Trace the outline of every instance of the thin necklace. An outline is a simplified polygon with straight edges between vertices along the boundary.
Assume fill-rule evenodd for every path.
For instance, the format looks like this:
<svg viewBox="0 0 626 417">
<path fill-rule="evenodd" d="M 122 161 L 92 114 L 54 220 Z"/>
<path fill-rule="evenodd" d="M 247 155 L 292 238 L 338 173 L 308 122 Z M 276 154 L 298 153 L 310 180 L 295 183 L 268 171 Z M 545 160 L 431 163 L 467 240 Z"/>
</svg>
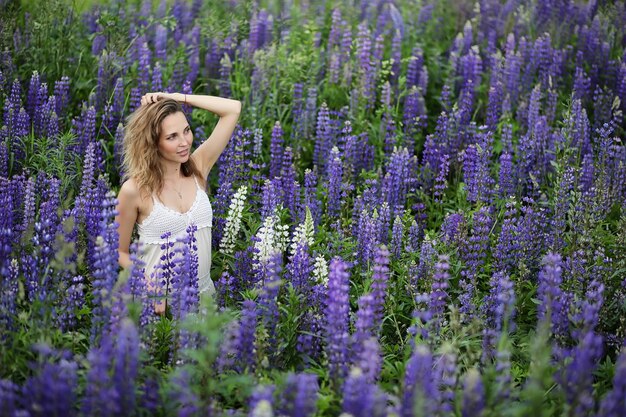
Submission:
<svg viewBox="0 0 626 417">
<path fill-rule="evenodd" d="M 183 196 L 182 198 L 182 193 L 178 190 L 174 188 L 173 188 L 176 193 L 178 194 L 180 200 L 181 199 L 182 201 Z M 181 188 L 182 190 L 182 185 Z"/>
</svg>

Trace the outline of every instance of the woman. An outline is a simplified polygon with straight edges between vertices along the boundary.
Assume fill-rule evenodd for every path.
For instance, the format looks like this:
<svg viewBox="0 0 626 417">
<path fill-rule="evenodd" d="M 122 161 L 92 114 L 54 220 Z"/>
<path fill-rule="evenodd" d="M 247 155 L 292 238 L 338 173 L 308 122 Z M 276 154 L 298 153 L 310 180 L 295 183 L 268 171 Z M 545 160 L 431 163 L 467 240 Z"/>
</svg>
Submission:
<svg viewBox="0 0 626 417">
<path fill-rule="evenodd" d="M 212 211 L 210 202 L 206 193 L 206 179 L 212 167 L 225 148 L 236 126 L 241 109 L 241 103 L 237 100 L 201 95 L 171 94 L 158 92 L 144 95 L 141 100 L 141 106 L 129 116 L 125 130 L 123 163 L 125 180 L 118 195 L 117 218 L 119 237 L 119 264 L 125 269 L 131 265 L 129 249 L 133 228 L 137 225 L 142 251 L 140 257 L 145 263 L 145 272 L 149 289 L 154 292 L 158 276 L 156 268 L 163 253 L 161 246 L 165 241 L 162 237 L 166 232 L 172 235 L 166 239 L 173 243 L 177 237 L 184 236 L 189 225 L 195 224 L 198 253 L 198 284 L 200 292 L 212 294 L 215 290 L 210 276 L 211 254 L 211 233 Z M 192 152 L 193 135 L 189 124 L 182 110 L 181 103 L 207 110 L 221 117 L 208 139 Z M 162 314 L 165 310 L 165 302 L 161 301 L 155 305 L 155 312 Z"/>
</svg>

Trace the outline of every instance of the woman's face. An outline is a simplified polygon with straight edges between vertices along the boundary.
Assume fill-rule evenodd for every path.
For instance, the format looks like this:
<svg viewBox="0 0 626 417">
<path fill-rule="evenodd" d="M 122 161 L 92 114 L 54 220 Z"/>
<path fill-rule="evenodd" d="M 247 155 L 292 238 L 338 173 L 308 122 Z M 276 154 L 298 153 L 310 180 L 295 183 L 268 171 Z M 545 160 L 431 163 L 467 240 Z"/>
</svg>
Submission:
<svg viewBox="0 0 626 417">
<path fill-rule="evenodd" d="M 164 118 L 161 124 L 161 130 L 158 145 L 158 150 L 161 157 L 168 161 L 183 163 L 189 159 L 191 151 L 191 147 L 193 140 L 193 135 L 190 127 L 185 115 L 181 112 L 177 112 L 169 115 Z"/>
</svg>

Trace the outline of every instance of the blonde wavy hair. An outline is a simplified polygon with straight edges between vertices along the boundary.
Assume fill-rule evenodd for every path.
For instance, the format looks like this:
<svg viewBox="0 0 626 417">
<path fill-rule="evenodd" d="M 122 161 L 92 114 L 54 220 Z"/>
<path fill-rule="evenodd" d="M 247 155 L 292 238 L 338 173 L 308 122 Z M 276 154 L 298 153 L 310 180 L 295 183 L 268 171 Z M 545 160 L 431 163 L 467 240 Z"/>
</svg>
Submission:
<svg viewBox="0 0 626 417">
<path fill-rule="evenodd" d="M 122 163 L 124 172 L 123 181 L 132 178 L 136 181 L 140 192 L 151 195 L 155 192 L 161 192 L 163 185 L 163 174 L 158 147 L 160 138 L 162 121 L 168 116 L 183 111 L 181 106 L 177 101 L 170 99 L 163 99 L 152 104 L 142 105 L 127 117 L 123 143 L 123 159 Z M 190 157 L 181 167 L 181 171 L 185 177 L 195 175 L 202 181 L 201 174 L 193 161 Z"/>
</svg>

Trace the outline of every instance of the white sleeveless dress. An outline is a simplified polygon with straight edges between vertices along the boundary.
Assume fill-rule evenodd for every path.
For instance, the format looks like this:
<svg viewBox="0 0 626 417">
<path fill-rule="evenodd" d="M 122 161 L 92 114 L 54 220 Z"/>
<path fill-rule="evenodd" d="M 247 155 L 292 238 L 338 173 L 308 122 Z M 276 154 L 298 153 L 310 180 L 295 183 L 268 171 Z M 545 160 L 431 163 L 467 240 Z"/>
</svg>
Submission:
<svg viewBox="0 0 626 417">
<path fill-rule="evenodd" d="M 211 254 L 212 207 L 206 192 L 201 189 L 196 178 L 196 196 L 194 202 L 187 212 L 181 213 L 166 206 L 153 196 L 153 209 L 147 218 L 138 224 L 139 241 L 142 248 L 140 258 L 145 264 L 145 275 L 151 278 L 164 252 L 160 246 L 167 241 L 174 242 L 176 238 L 185 236 L 187 227 L 192 224 L 196 226 L 197 230 L 195 234 L 198 260 L 198 288 L 200 293 L 214 294 L 215 290 L 214 284 L 210 276 Z M 171 237 L 167 240 L 161 238 L 167 232 L 171 232 Z"/>
</svg>

